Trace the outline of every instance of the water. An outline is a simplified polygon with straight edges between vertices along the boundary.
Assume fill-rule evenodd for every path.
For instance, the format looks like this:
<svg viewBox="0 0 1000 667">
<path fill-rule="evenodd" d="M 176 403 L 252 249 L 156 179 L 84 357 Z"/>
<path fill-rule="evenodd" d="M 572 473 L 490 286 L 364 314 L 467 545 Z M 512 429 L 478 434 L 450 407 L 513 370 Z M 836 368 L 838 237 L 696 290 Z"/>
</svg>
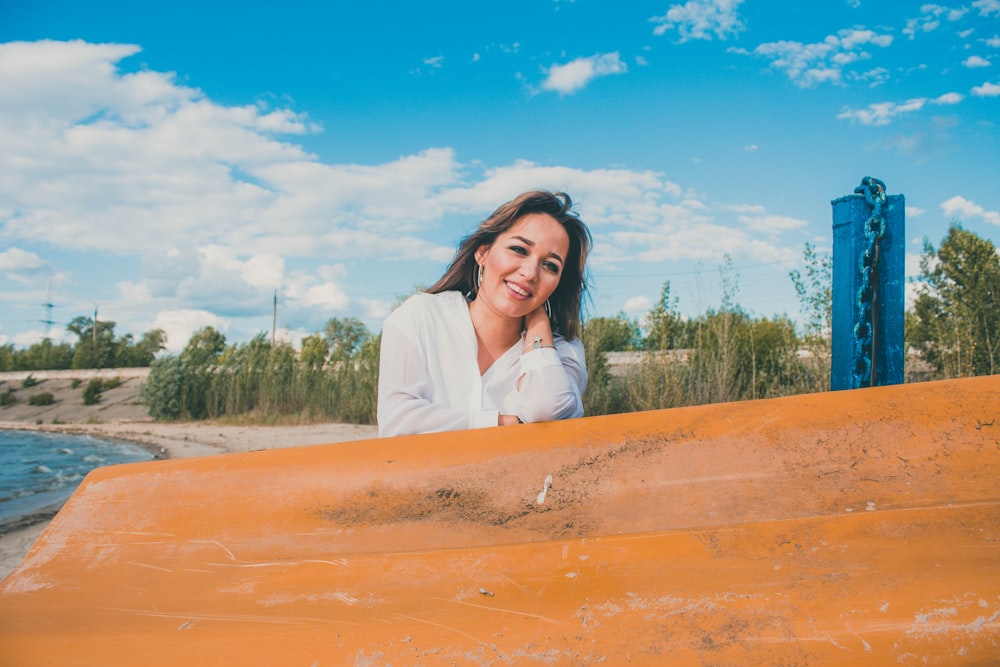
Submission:
<svg viewBox="0 0 1000 667">
<path fill-rule="evenodd" d="M 91 470 L 106 465 L 153 460 L 152 453 L 135 444 L 104 440 L 86 435 L 63 434 L 0 429 L 0 527 L 16 525 L 25 517 L 59 507 L 68 499 Z"/>
</svg>

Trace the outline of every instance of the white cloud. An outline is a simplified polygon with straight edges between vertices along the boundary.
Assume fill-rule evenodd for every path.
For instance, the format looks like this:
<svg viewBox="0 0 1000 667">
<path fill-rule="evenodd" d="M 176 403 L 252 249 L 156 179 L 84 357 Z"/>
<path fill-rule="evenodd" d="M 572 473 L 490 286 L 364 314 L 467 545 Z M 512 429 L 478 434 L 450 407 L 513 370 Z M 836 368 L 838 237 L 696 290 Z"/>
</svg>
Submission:
<svg viewBox="0 0 1000 667">
<path fill-rule="evenodd" d="M 547 76 L 540 86 L 542 90 L 557 92 L 564 95 L 575 93 L 586 86 L 595 78 L 627 72 L 627 65 L 621 60 L 618 52 L 599 54 L 589 57 L 582 57 L 561 65 L 552 65 L 547 71 Z"/>
<path fill-rule="evenodd" d="M 223 107 L 206 100 L 199 91 L 175 85 L 172 76 L 151 72 L 124 75 L 114 70 L 117 60 L 135 52 L 135 47 L 70 43 L 41 42 L 0 45 L 0 88 L 11 93 L 0 107 L 0 167 L 8 176 L 0 186 L 0 197 L 24 213 L 5 221 L 8 232 L 27 239 L 48 240 L 82 249 L 99 248 L 122 252 L 148 245 L 152 237 L 159 243 L 186 243 L 252 222 L 262 206 L 279 195 L 256 182 L 252 174 L 264 164 L 307 158 L 301 148 L 272 139 L 271 133 L 306 131 L 305 120 L 286 110 L 270 112 L 254 106 Z"/>
<path fill-rule="evenodd" d="M 941 204 L 941 208 L 946 216 L 958 218 L 958 219 L 979 218 L 996 225 L 1000 225 L 1000 212 L 994 211 L 988 211 L 981 206 L 960 196 L 956 196 L 947 200 Z"/>
<path fill-rule="evenodd" d="M 876 67 L 864 72 L 857 73 L 852 72 L 848 75 L 851 80 L 858 81 L 866 84 L 873 88 L 884 84 L 890 78 L 890 73 L 885 67 Z"/>
<path fill-rule="evenodd" d="M 323 265 L 316 272 L 316 276 L 300 273 L 290 276 L 286 283 L 284 291 L 285 296 L 291 300 L 297 301 L 307 308 L 318 308 L 330 312 L 342 312 L 349 306 L 350 300 L 344 288 L 344 284 L 348 279 L 348 272 L 343 265 Z"/>
<path fill-rule="evenodd" d="M 931 103 L 939 105 L 952 105 L 960 103 L 965 98 L 962 94 L 951 92 L 950 93 L 946 93 L 932 100 Z"/>
<path fill-rule="evenodd" d="M 913 40 L 918 33 L 926 33 L 934 31 L 940 27 L 942 20 L 953 22 L 960 20 L 967 12 L 968 8 L 952 8 L 928 3 L 920 6 L 921 16 L 907 20 L 903 33 Z"/>
<path fill-rule="evenodd" d="M 992 63 L 988 60 L 979 56 L 971 56 L 962 63 L 965 68 L 977 68 L 990 67 Z"/>
<path fill-rule="evenodd" d="M 208 311 L 193 309 L 180 309 L 160 311 L 150 325 L 149 329 L 162 329 L 166 335 L 166 351 L 173 353 L 180 352 L 186 345 L 192 334 L 200 329 L 209 326 L 224 334 L 229 330 L 229 321 Z"/>
<path fill-rule="evenodd" d="M 148 281 L 131 282 L 127 281 L 122 281 L 117 284 L 119 293 L 123 301 L 137 304 L 142 304 L 149 303 L 153 298 Z"/>
<path fill-rule="evenodd" d="M 908 218 L 914 218 L 919 217 L 925 214 L 927 210 L 914 206 L 907 205 L 905 208 L 905 216 Z"/>
<path fill-rule="evenodd" d="M 871 104 L 867 109 L 853 110 L 845 108 L 836 118 L 854 120 L 863 125 L 874 126 L 888 125 L 894 118 L 902 114 L 920 110 L 926 103 L 926 98 L 916 98 L 900 104 L 889 102 Z"/>
<path fill-rule="evenodd" d="M 46 266 L 46 262 L 35 253 L 15 247 L 10 247 L 0 253 L 0 272 L 3 272 L 11 276 L 23 273 L 31 273 Z"/>
<path fill-rule="evenodd" d="M 725 210 L 743 214 L 748 214 L 763 215 L 767 212 L 763 205 L 755 204 L 726 204 L 719 207 Z"/>
<path fill-rule="evenodd" d="M 409 271 L 404 285 L 374 287 L 391 270 L 444 266 L 453 254 L 455 241 L 499 204 L 530 188 L 570 191 L 599 242 L 592 257 L 595 266 L 615 267 L 672 258 L 718 260 L 725 254 L 793 262 L 799 253 L 774 243 L 770 233 L 747 227 L 734 230 L 714 218 L 719 206 L 657 172 L 623 168 L 583 169 L 520 160 L 498 166 L 459 161 L 452 148 L 434 147 L 376 164 L 325 163 L 302 148 L 299 137 L 319 130 L 304 113 L 257 105 L 225 106 L 176 81 L 173 74 L 152 71 L 126 72 L 122 61 L 140 51 L 136 46 L 40 42 L 0 44 L 0 146 L 0 221 L 6 247 L 0 254 L 0 270 L 10 273 L 48 271 L 64 290 L 53 298 L 73 315 L 94 298 L 123 331 L 166 330 L 171 351 L 180 350 L 194 331 L 208 324 L 241 341 L 271 326 L 273 293 L 279 295 L 279 324 L 294 333 L 341 314 L 383 318 L 396 294 L 409 290 L 424 277 Z M 626 71 L 615 52 L 584 59 L 586 67 L 550 71 L 551 90 L 572 92 L 597 77 Z M 33 294 L 20 299 L 34 309 L 41 298 L 37 278 Z M 116 276 L 107 287 L 87 278 L 97 273 Z M 747 209 L 746 216 L 766 214 Z"/>
<path fill-rule="evenodd" d="M 741 215 L 738 220 L 746 227 L 754 231 L 769 234 L 776 234 L 785 231 L 800 229 L 807 227 L 808 223 L 807 221 L 787 216 L 773 215 L 761 215 L 755 216 Z"/>
<path fill-rule="evenodd" d="M 990 16 L 994 14 L 1000 15 L 1000 0 L 976 0 L 971 4 L 977 9 L 978 9 L 981 16 Z"/>
<path fill-rule="evenodd" d="M 806 88 L 829 82 L 835 83 L 842 80 L 844 69 L 850 65 L 871 58 L 865 48 L 871 46 L 882 48 L 888 47 L 893 41 L 893 36 L 864 29 L 845 29 L 827 37 L 821 42 L 808 44 L 794 41 L 784 41 L 765 43 L 756 47 L 751 53 L 771 61 L 771 67 L 786 74 L 795 85 Z"/>
<path fill-rule="evenodd" d="M 755 144 L 749 144 L 744 146 L 744 150 L 748 152 L 755 152 L 759 150 L 759 146 Z"/>
<path fill-rule="evenodd" d="M 845 108 L 838 114 L 837 118 L 855 121 L 865 126 L 886 126 L 899 116 L 919 111 L 929 104 L 938 106 L 959 104 L 965 97 L 958 93 L 951 92 L 943 94 L 934 99 L 922 98 L 914 98 L 901 103 L 889 102 L 875 103 L 871 104 L 865 109 L 853 109 Z"/>
<path fill-rule="evenodd" d="M 622 308 L 623 311 L 628 314 L 641 314 L 650 310 L 653 306 L 652 302 L 648 297 L 640 295 L 632 297 L 626 300 Z"/>
<path fill-rule="evenodd" d="M 993 97 L 1000 96 L 1000 85 L 989 82 L 986 82 L 980 86 L 974 87 L 971 91 L 974 96 L 983 97 Z"/>
<path fill-rule="evenodd" d="M 677 29 L 679 35 L 679 42 L 685 42 L 692 39 L 701 40 L 710 40 L 714 37 L 723 40 L 736 35 L 743 30 L 744 26 L 737 11 L 743 0 L 690 0 L 682 5 L 671 5 L 665 15 L 651 18 L 651 21 L 658 24 L 654 31 L 655 35 L 662 35 L 669 30 Z"/>
</svg>

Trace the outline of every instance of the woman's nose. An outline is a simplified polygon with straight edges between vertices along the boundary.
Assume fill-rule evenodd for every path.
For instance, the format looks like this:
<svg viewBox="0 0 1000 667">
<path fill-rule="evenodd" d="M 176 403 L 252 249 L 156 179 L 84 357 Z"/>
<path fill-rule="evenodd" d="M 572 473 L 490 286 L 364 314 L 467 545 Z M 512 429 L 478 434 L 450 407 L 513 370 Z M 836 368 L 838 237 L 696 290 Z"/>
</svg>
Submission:
<svg viewBox="0 0 1000 667">
<path fill-rule="evenodd" d="M 521 274 L 527 279 L 533 280 L 538 275 L 538 268 L 535 262 L 529 259 L 527 259 L 521 263 L 520 270 Z"/>
</svg>

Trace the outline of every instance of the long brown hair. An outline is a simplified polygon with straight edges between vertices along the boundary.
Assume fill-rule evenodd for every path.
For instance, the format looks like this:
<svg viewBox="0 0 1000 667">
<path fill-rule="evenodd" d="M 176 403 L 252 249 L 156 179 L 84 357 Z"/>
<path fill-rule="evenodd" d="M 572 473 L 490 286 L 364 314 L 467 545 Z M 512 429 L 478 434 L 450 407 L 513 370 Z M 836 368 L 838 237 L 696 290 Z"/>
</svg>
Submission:
<svg viewBox="0 0 1000 667">
<path fill-rule="evenodd" d="M 511 228 L 523 216 L 534 213 L 548 214 L 563 226 L 569 236 L 569 249 L 559 283 L 549 300 L 553 330 L 570 339 L 577 337 L 579 333 L 582 303 L 587 287 L 585 264 L 592 245 L 592 238 L 586 225 L 572 209 L 571 197 L 564 192 L 532 191 L 523 194 L 499 207 L 470 235 L 464 238 L 446 272 L 427 292 L 432 294 L 456 289 L 474 299 L 478 291 L 477 276 L 479 267 L 475 255 L 477 249 L 483 246 L 492 246 L 498 236 Z"/>
</svg>

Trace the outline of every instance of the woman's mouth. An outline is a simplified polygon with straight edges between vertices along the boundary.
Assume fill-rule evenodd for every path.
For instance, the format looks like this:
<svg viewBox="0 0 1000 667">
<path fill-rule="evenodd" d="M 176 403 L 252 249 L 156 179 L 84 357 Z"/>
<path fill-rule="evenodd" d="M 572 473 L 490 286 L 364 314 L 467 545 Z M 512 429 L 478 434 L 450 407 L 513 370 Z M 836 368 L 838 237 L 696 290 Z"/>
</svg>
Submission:
<svg viewBox="0 0 1000 667">
<path fill-rule="evenodd" d="M 532 293 L 517 285 L 508 281 L 505 281 L 505 284 L 511 292 L 519 298 L 524 299 L 530 298 L 532 295 Z"/>
</svg>

